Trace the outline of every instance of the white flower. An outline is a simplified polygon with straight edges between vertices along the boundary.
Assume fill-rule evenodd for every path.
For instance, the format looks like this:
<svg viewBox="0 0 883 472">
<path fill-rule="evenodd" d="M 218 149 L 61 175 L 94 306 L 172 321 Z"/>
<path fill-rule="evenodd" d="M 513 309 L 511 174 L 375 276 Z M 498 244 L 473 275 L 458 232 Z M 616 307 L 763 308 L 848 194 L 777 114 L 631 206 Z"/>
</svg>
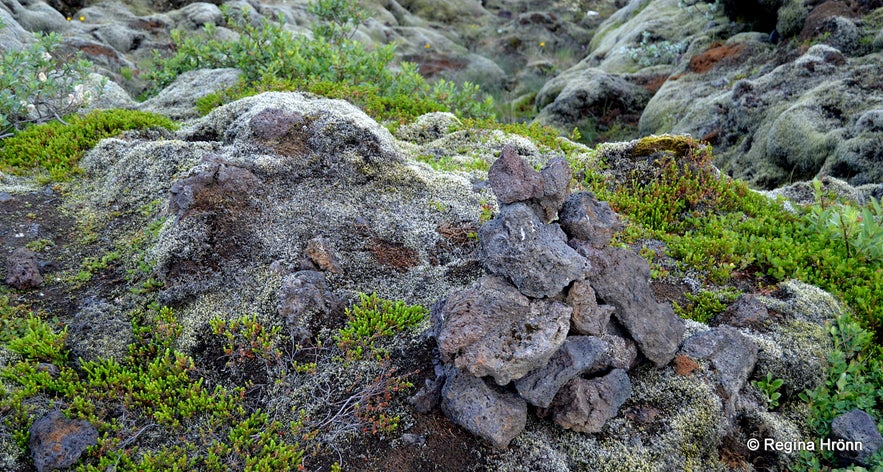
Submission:
<svg viewBox="0 0 883 472">
<path fill-rule="evenodd" d="M 47 77 L 45 73 L 41 71 L 38 75 L 38 80 L 41 82 L 45 82 L 47 79 Z"/>
<path fill-rule="evenodd" d="M 42 57 L 42 59 L 46 61 L 50 61 L 52 58 L 52 57 L 49 53 L 44 51 L 41 57 Z"/>
</svg>

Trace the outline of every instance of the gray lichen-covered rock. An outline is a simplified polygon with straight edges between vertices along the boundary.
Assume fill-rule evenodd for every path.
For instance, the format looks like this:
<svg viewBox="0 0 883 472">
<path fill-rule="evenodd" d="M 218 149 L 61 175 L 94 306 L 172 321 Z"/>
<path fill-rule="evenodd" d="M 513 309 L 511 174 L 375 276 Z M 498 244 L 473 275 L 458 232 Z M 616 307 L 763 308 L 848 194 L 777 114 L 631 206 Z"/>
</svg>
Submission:
<svg viewBox="0 0 883 472">
<path fill-rule="evenodd" d="M 479 232 L 482 261 L 489 272 L 505 277 L 509 280 L 525 295 L 538 298 L 556 296 L 572 281 L 582 278 L 587 269 L 587 261 L 574 250 L 566 244 L 566 236 L 557 225 L 544 224 L 525 203 L 515 203 L 503 207 L 497 217 L 482 226 Z"/>
<path fill-rule="evenodd" d="M 469 181 L 461 176 L 433 172 L 410 162 L 390 132 L 348 102 L 307 96 L 297 93 L 266 93 L 230 103 L 174 133 L 132 133 L 103 141 L 83 157 L 84 178 L 77 181 L 75 192 L 84 209 L 102 216 L 107 210 L 139 213 L 165 202 L 155 219 L 163 225 L 145 252 L 164 284 L 160 293 L 161 303 L 174 304 L 182 326 L 181 349 L 190 349 L 199 344 L 207 319 L 220 313 L 256 313 L 270 320 L 277 317 L 282 268 L 297 269 L 307 252 L 322 265 L 322 250 L 309 250 L 310 242 L 322 238 L 338 263 L 325 266 L 328 286 L 341 296 L 377 292 L 379 296 L 429 305 L 453 288 L 467 287 L 479 274 L 465 270 L 469 248 L 453 249 L 438 229 L 444 223 L 479 224 L 480 202 Z M 445 213 L 437 211 L 437 204 L 445 205 Z"/>
<path fill-rule="evenodd" d="M 76 463 L 86 448 L 95 444 L 98 437 L 98 431 L 88 421 L 77 421 L 69 419 L 57 410 L 52 410 L 45 416 L 34 421 L 30 429 L 30 435 L 29 446 L 31 450 L 31 456 L 38 472 L 60 469 L 69 467 Z"/>
<path fill-rule="evenodd" d="M 600 250 L 608 245 L 613 235 L 624 227 L 616 213 L 611 210 L 607 202 L 598 201 L 591 192 L 580 192 L 569 196 L 564 203 L 559 219 L 559 224 L 569 237 L 585 241 Z"/>
<path fill-rule="evenodd" d="M 509 444 L 525 427 L 527 412 L 526 402 L 513 394 L 488 385 L 484 380 L 454 369 L 448 369 L 447 379 L 442 391 L 441 408 L 449 418 L 472 433 L 488 441 L 499 449 L 505 449 Z"/>
<path fill-rule="evenodd" d="M 883 447 L 883 437 L 878 430 L 873 417 L 861 410 L 856 409 L 835 418 L 832 423 L 830 435 L 832 439 L 843 441 L 850 444 L 844 446 L 843 450 L 838 450 L 837 455 L 849 462 L 858 464 L 866 467 L 871 466 L 871 459 L 874 454 Z M 861 444 L 860 448 L 854 445 Z"/>
<path fill-rule="evenodd" d="M 7 274 L 5 280 L 7 284 L 21 290 L 35 288 L 42 285 L 43 279 L 39 271 L 39 266 L 36 254 L 31 250 L 24 248 L 18 248 L 9 255 L 7 259 Z"/>
<path fill-rule="evenodd" d="M 412 123 L 399 127 L 395 134 L 397 138 L 419 144 L 425 144 L 434 141 L 443 137 L 462 125 L 453 113 L 441 112 L 435 112 L 426 114 L 420 116 Z"/>
<path fill-rule="evenodd" d="M 663 366 L 673 359 L 677 350 L 685 328 L 682 320 L 675 315 L 670 305 L 657 303 L 649 284 L 649 267 L 645 259 L 632 252 L 621 248 L 608 248 L 603 251 L 602 270 L 596 275 L 591 275 L 589 279 L 599 298 L 606 304 L 616 307 L 614 315 L 637 343 L 641 353 L 659 367 Z"/>
<path fill-rule="evenodd" d="M 569 336 L 563 345 L 552 357 L 546 365 L 517 380 L 515 385 L 519 395 L 533 405 L 545 408 L 550 405 L 561 387 L 575 377 L 579 375 L 596 373 L 608 367 L 610 361 L 608 351 L 610 347 L 601 338 L 590 336 Z"/>
<path fill-rule="evenodd" d="M 565 429 L 588 433 L 595 433 L 600 432 L 605 423 L 610 419 L 616 416 L 620 408 L 632 393 L 631 384 L 625 370 L 615 369 L 608 374 L 602 377 L 591 379 L 576 378 L 567 383 L 558 393 L 552 405 L 554 421 Z"/>
<path fill-rule="evenodd" d="M 227 68 L 225 69 L 201 69 L 183 73 L 176 80 L 157 95 L 140 104 L 139 108 L 144 111 L 148 111 L 164 115 L 174 120 L 181 120 L 193 118 L 198 116 L 195 104 L 198 99 L 236 83 L 241 73 L 238 69 Z"/>
<path fill-rule="evenodd" d="M 477 377 L 492 376 L 499 385 L 504 385 L 546 364 L 564 342 L 569 328 L 570 308 L 560 302 L 552 301 L 531 300 L 520 293 L 517 289 L 501 278 L 487 276 L 480 279 L 471 288 L 449 295 L 440 311 L 436 328 L 438 345 L 443 360 Z"/>
</svg>

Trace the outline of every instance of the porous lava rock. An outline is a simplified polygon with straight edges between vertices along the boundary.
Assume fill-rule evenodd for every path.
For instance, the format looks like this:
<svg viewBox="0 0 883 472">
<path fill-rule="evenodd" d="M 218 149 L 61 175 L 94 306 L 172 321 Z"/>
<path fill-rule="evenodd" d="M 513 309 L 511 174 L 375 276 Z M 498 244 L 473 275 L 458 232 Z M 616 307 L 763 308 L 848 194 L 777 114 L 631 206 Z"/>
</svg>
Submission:
<svg viewBox="0 0 883 472">
<path fill-rule="evenodd" d="M 565 385 L 557 395 L 552 405 L 554 421 L 562 427 L 566 429 L 587 433 L 598 433 L 607 421 L 617 415 L 619 409 L 631 394 L 631 384 L 625 369 L 615 369 L 603 377 L 592 379 L 576 378 Z"/>
<path fill-rule="evenodd" d="M 34 421 L 30 429 L 29 445 L 35 468 L 39 472 L 67 468 L 76 463 L 86 448 L 95 444 L 98 437 L 98 432 L 95 427 L 86 421 L 71 420 L 57 410 L 52 410 L 46 415 Z"/>
<path fill-rule="evenodd" d="M 683 321 L 676 315 L 670 305 L 657 303 L 649 283 L 650 277 L 648 263 L 640 256 L 631 251 L 621 248 L 608 247 L 603 250 L 603 267 L 597 275 L 590 276 L 589 280 L 598 297 L 606 303 L 615 307 L 614 317 L 619 321 L 637 343 L 641 353 L 659 367 L 664 366 L 674 358 L 685 329 Z"/>
<path fill-rule="evenodd" d="M 17 248 L 7 259 L 7 272 L 6 283 L 18 289 L 27 289 L 39 287 L 43 283 L 43 279 L 39 271 L 39 266 L 36 255 L 33 251 L 25 248 Z"/>
<path fill-rule="evenodd" d="M 572 379 L 579 375 L 595 373 L 609 367 L 608 344 L 600 338 L 589 336 L 570 336 L 547 364 L 515 382 L 516 388 L 520 396 L 535 406 L 546 408 L 550 405 L 561 387 Z"/>
<path fill-rule="evenodd" d="M 544 224 L 534 211 L 526 204 L 520 202 L 504 206 L 497 217 L 483 225 L 479 231 L 481 257 L 485 267 L 491 273 L 504 277 L 512 282 L 524 295 L 537 298 L 550 297 L 557 295 L 570 283 L 583 277 L 587 270 L 587 261 L 568 245 L 565 233 L 556 225 Z"/>
<path fill-rule="evenodd" d="M 442 390 L 441 408 L 452 420 L 474 434 L 485 439 L 499 449 L 505 449 L 511 440 L 519 434 L 525 427 L 527 415 L 527 405 L 525 401 L 514 394 L 499 389 L 489 385 L 482 379 L 455 369 L 448 369 L 447 380 Z"/>
<path fill-rule="evenodd" d="M 606 247 L 621 225 L 615 212 L 588 192 L 568 196 L 571 175 L 565 161 L 554 159 L 539 173 L 507 144 L 489 172 L 489 181 L 501 207 L 498 214 L 479 229 L 479 257 L 485 270 L 493 275 L 485 275 L 467 289 L 452 292 L 432 307 L 431 316 L 440 359 L 450 372 L 441 394 L 442 409 L 454 422 L 499 447 L 506 447 L 524 425 L 514 428 L 515 404 L 531 403 L 541 415 L 548 413 L 564 428 L 582 432 L 599 432 L 632 393 L 627 370 L 634 367 L 639 351 L 659 367 L 666 365 L 677 351 L 685 328 L 670 306 L 657 303 L 650 288 L 648 262 L 629 250 Z M 430 408 L 440 381 L 437 377 L 413 399 L 424 411 Z M 487 385 L 491 378 L 499 387 L 509 387 L 505 392 Z M 552 221 L 557 216 L 568 231 Z"/>
<path fill-rule="evenodd" d="M 522 294 L 513 286 L 499 277 L 487 276 L 480 278 L 471 288 L 449 295 L 441 310 L 437 340 L 443 360 L 476 377 L 492 376 L 498 385 L 505 385 L 546 364 L 552 356 L 564 342 L 568 331 L 571 308 L 558 301 L 532 300 Z"/>
</svg>

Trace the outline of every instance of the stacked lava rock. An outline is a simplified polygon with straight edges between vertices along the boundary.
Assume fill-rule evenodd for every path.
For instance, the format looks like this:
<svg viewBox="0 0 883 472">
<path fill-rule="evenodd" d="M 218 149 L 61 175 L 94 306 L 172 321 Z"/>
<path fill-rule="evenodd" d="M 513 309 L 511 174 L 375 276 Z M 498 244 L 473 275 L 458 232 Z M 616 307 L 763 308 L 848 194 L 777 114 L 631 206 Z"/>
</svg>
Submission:
<svg viewBox="0 0 883 472">
<path fill-rule="evenodd" d="M 613 234 L 622 227 L 615 212 L 586 191 L 570 195 L 571 170 L 563 158 L 555 158 L 538 173 L 508 145 L 489 171 L 489 181 L 501 207 L 498 215 L 480 228 L 480 260 L 488 273 L 468 289 L 450 294 L 433 308 L 433 328 L 443 365 L 443 375 L 437 380 L 443 411 L 456 423 L 502 449 L 525 428 L 528 402 L 535 406 L 539 415 L 549 416 L 562 427 L 582 432 L 599 432 L 607 420 L 614 417 L 632 392 L 627 370 L 636 362 L 638 351 L 660 368 L 673 360 L 684 332 L 684 325 L 669 306 L 656 303 L 649 284 L 649 266 L 643 258 L 626 249 L 607 247 Z"/>
</svg>

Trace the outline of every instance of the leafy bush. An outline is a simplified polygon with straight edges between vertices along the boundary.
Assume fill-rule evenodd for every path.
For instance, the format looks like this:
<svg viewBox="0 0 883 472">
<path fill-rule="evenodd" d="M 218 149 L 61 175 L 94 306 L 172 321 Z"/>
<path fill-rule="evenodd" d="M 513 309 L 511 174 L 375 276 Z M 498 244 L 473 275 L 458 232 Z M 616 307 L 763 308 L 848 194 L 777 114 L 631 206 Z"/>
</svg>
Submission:
<svg viewBox="0 0 883 472">
<path fill-rule="evenodd" d="M 768 373 L 766 378 L 752 382 L 764 395 L 770 410 L 777 408 L 779 404 L 779 399 L 781 398 L 781 394 L 777 390 L 782 387 L 785 382 L 781 379 L 774 379 L 772 373 Z"/>
<path fill-rule="evenodd" d="M 461 88 L 443 79 L 430 86 L 418 72 L 415 64 L 402 63 L 397 71 L 390 68 L 394 55 L 394 46 L 388 45 L 370 50 L 350 37 L 362 15 L 353 2 L 342 0 L 326 0 L 311 5 L 310 9 L 331 22 L 323 27 L 316 27 L 314 38 L 297 36 L 284 28 L 281 15 L 276 22 L 262 19 L 260 27 L 252 24 L 247 9 L 239 19 L 232 17 L 228 9 L 222 9 L 227 26 L 239 33 L 239 38 L 233 41 L 216 39 L 216 27 L 207 24 L 202 36 L 175 31 L 171 34 L 177 52 L 170 58 L 161 58 L 157 53 L 154 68 L 147 75 L 158 91 L 184 72 L 201 68 L 234 67 L 244 72 L 241 82 L 229 90 L 204 99 L 200 105 L 203 112 L 222 103 L 269 90 L 303 90 L 336 98 L 349 99 L 379 119 L 405 120 L 432 111 L 449 111 L 466 116 L 486 117 L 491 115 L 492 99 L 479 100 L 477 86 L 466 82 Z"/>
<path fill-rule="evenodd" d="M 677 303 L 673 302 L 673 307 L 676 313 L 682 317 L 703 323 L 707 323 L 715 316 L 725 311 L 728 304 L 736 300 L 742 294 L 738 290 L 732 289 L 724 289 L 717 291 L 711 291 L 705 290 L 701 291 L 697 294 L 688 293 L 684 295 L 690 303 L 684 308 L 680 307 Z"/>
<path fill-rule="evenodd" d="M 4 50 L 0 61 L 0 139 L 11 136 L 32 124 L 56 120 L 64 122 L 62 117 L 75 112 L 90 99 L 89 91 L 84 90 L 83 82 L 87 79 L 92 63 L 79 57 L 60 57 L 55 52 L 61 42 L 61 37 L 54 32 L 47 35 L 37 35 L 37 42 L 23 50 Z M 0 20 L 0 28 L 5 26 Z"/>
<path fill-rule="evenodd" d="M 83 153 L 93 147 L 102 139 L 114 136 L 125 130 L 159 127 L 173 129 L 177 126 L 171 120 L 151 113 L 132 110 L 103 110 L 94 111 L 82 116 L 73 115 L 66 118 L 67 123 L 57 122 L 45 123 L 31 127 L 15 136 L 0 141 L 0 171 L 16 174 L 24 174 L 39 168 L 47 171 L 51 179 L 61 181 L 80 171 L 77 164 Z"/>
</svg>

